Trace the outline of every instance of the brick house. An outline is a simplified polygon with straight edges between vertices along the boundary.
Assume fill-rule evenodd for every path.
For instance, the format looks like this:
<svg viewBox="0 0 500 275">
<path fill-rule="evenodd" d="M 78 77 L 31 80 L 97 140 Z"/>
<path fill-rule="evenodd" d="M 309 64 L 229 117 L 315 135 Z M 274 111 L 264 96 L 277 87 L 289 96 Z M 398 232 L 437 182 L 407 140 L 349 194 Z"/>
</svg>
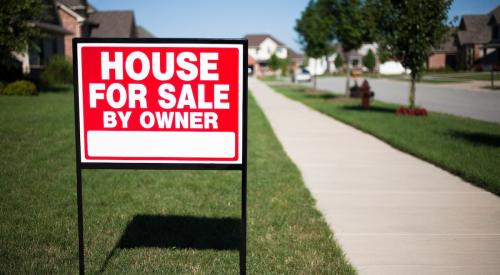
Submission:
<svg viewBox="0 0 500 275">
<path fill-rule="evenodd" d="M 72 58 L 72 49 L 71 42 L 74 37 L 100 37 L 123 38 L 149 38 L 154 36 L 143 27 L 136 25 L 133 11 L 129 10 L 111 11 L 99 11 L 92 6 L 87 4 L 85 0 L 57 0 L 56 4 L 63 27 L 71 31 L 73 33 L 65 37 L 65 54 L 68 58 Z"/>
<path fill-rule="evenodd" d="M 14 54 L 22 65 L 22 70 L 23 74 L 36 78 L 52 56 L 57 55 L 65 55 L 70 61 L 72 58 L 72 39 L 76 37 L 100 37 L 129 38 L 142 37 L 149 38 L 154 36 L 144 28 L 136 25 L 133 11 L 129 10 L 121 11 L 99 11 L 84 0 L 45 0 L 46 10 L 45 20 L 41 22 L 35 22 L 34 25 L 42 30 L 44 35 L 36 41 L 38 48 L 30 48 L 24 53 L 16 53 Z"/>
<path fill-rule="evenodd" d="M 430 56 L 428 57 L 427 66 L 428 69 L 442 69 L 447 68 L 457 69 L 457 48 L 455 40 L 456 30 L 452 29 L 447 33 L 445 37 L 445 41 L 441 44 L 439 48 L 433 50 Z"/>
<path fill-rule="evenodd" d="M 429 57 L 428 64 L 428 69 L 440 69 L 446 66 L 456 69 L 484 69 L 492 64 L 498 64 L 499 60 L 498 47 L 500 43 L 499 22 L 500 24 L 500 5 L 493 10 L 486 14 L 472 15 L 463 15 L 457 28 L 451 31 L 439 49 L 435 49 Z"/>
<path fill-rule="evenodd" d="M 282 59 L 288 59 L 292 68 L 296 67 L 302 64 L 303 60 L 303 55 L 293 51 L 283 43 L 269 34 L 248 34 L 243 38 L 248 40 L 248 56 L 249 72 L 258 76 L 269 73 L 268 65 L 268 61 L 273 54 Z"/>
</svg>

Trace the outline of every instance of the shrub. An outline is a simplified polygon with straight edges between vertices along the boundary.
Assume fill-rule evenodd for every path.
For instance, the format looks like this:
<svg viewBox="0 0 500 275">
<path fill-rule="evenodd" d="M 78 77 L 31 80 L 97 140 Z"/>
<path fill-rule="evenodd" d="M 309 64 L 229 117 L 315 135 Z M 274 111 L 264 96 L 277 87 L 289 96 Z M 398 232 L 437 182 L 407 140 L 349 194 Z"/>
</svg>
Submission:
<svg viewBox="0 0 500 275">
<path fill-rule="evenodd" d="M 32 82 L 25 80 L 18 80 L 7 85 L 3 90 L 3 94 L 6 95 L 26 95 L 24 96 L 33 95 L 38 95 L 38 91 L 36 85 Z"/>
<path fill-rule="evenodd" d="M 362 61 L 364 66 L 367 67 L 370 72 L 373 72 L 374 69 L 376 64 L 376 59 L 374 54 L 370 48 L 367 53 L 362 59 Z"/>
<path fill-rule="evenodd" d="M 41 76 L 42 81 L 47 85 L 51 86 L 63 84 L 72 83 L 73 79 L 73 71 L 71 63 L 63 56 L 57 55 L 51 58 Z"/>
<path fill-rule="evenodd" d="M 337 70 L 341 70 L 344 62 L 343 61 L 342 57 L 340 53 L 337 53 L 337 56 L 335 58 L 334 63 L 337 69 Z"/>
<path fill-rule="evenodd" d="M 0 82 L 0 95 L 3 94 L 3 91 L 5 87 L 5 83 L 4 82 Z"/>
</svg>

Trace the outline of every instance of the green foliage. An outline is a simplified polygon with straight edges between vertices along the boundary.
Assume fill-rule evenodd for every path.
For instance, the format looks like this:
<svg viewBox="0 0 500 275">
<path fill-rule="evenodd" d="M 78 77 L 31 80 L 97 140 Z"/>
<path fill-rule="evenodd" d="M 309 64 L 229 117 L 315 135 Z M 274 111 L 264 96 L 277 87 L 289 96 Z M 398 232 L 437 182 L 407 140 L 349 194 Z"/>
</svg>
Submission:
<svg viewBox="0 0 500 275">
<path fill-rule="evenodd" d="M 290 62 L 288 59 L 284 59 L 280 58 L 274 53 L 273 53 L 270 58 L 268 62 L 269 68 L 274 72 L 278 70 L 281 70 L 281 74 L 282 76 L 286 76 L 288 72 L 288 69 Z"/>
<path fill-rule="evenodd" d="M 313 58 L 319 58 L 328 54 L 331 50 L 330 42 L 333 37 L 330 30 L 331 26 L 330 18 L 323 16 L 322 12 L 318 7 L 315 1 L 311 0 L 306 8 L 302 13 L 300 18 L 296 20 L 295 30 L 299 33 L 299 41 L 303 48 L 306 55 Z"/>
<path fill-rule="evenodd" d="M 279 59 L 275 53 L 273 53 L 270 58 L 268 62 L 269 68 L 273 71 L 275 71 L 279 69 L 281 65 L 280 58 Z"/>
<path fill-rule="evenodd" d="M 7 95 L 21 95 L 25 96 L 34 95 L 38 95 L 38 91 L 36 86 L 33 82 L 25 80 L 20 80 L 11 83 L 6 86 L 3 90 L 2 94 Z"/>
<path fill-rule="evenodd" d="M 39 21 L 42 17 L 45 7 L 40 0 L 2 0 L 0 7 L 0 66 L 7 66 L 12 67 L 13 65 L 11 53 L 12 51 L 19 52 L 25 51 L 28 45 L 34 41 L 32 40 L 40 35 L 39 29 L 32 26 L 32 22 Z"/>
<path fill-rule="evenodd" d="M 445 34 L 449 29 L 447 25 L 447 14 L 453 0 L 379 0 L 377 3 L 377 18 L 379 34 L 379 46 L 393 57 L 401 62 L 404 67 L 411 70 L 412 85 L 410 91 L 410 107 L 414 107 L 415 81 L 419 79 L 425 69 L 427 59 L 433 47 L 438 48 L 442 42 Z"/>
<path fill-rule="evenodd" d="M 0 95 L 3 94 L 3 90 L 5 89 L 6 84 L 4 82 L 0 82 Z"/>
<path fill-rule="evenodd" d="M 337 55 L 334 61 L 334 63 L 337 69 L 341 69 L 344 63 L 344 61 L 343 61 L 341 53 L 337 53 Z"/>
<path fill-rule="evenodd" d="M 318 6 L 321 11 L 321 15 L 329 24 L 328 28 L 330 33 L 329 36 L 333 38 L 334 37 L 341 43 L 344 51 L 347 52 L 361 47 L 362 43 L 372 42 L 374 39 L 375 28 L 374 15 L 374 6 L 373 1 L 347 0 L 318 0 Z"/>
<path fill-rule="evenodd" d="M 291 61 L 289 59 L 285 58 L 286 59 L 280 59 L 280 63 L 281 75 L 283 76 L 287 76 L 289 72 L 289 69 Z"/>
<path fill-rule="evenodd" d="M 43 82 L 51 86 L 62 84 L 72 83 L 73 79 L 73 72 L 72 65 L 64 56 L 56 55 L 51 58 L 41 76 Z"/>
<path fill-rule="evenodd" d="M 370 48 L 365 56 L 363 56 L 362 61 L 363 65 L 367 67 L 371 73 L 374 69 L 376 64 L 376 58 L 374 54 Z"/>
</svg>

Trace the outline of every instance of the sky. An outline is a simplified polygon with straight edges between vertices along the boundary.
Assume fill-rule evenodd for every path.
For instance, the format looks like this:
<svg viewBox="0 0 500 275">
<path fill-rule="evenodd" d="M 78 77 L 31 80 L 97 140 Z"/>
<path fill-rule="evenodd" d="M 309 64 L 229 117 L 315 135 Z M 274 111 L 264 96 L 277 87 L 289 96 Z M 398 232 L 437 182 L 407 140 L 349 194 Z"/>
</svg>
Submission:
<svg viewBox="0 0 500 275">
<path fill-rule="evenodd" d="M 134 10 L 136 23 L 143 26 L 157 37 L 174 38 L 196 37 L 201 38 L 242 38 L 245 34 L 266 33 L 270 34 L 294 50 L 301 52 L 297 34 L 294 30 L 296 20 L 301 14 L 309 0 L 290 0 L 286 1 L 270 0 L 176 0 L 87 0 L 99 10 Z M 449 12 L 449 18 L 466 14 L 476 14 L 487 13 L 500 4 L 500 0 L 455 0 Z"/>
</svg>

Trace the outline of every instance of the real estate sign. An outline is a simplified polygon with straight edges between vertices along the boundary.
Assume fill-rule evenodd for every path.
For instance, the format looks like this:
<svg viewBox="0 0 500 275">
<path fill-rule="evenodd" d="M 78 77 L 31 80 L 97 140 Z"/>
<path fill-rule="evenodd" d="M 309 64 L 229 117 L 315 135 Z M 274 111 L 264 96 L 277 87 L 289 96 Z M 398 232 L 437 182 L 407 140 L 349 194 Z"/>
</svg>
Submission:
<svg viewBox="0 0 500 275">
<path fill-rule="evenodd" d="M 78 86 L 75 100 L 78 155 L 81 163 L 168 164 L 243 164 L 244 101 L 246 94 L 246 80 L 244 46 L 243 41 L 207 40 L 165 40 L 79 39 L 74 43 L 75 63 L 75 82 Z"/>
</svg>

